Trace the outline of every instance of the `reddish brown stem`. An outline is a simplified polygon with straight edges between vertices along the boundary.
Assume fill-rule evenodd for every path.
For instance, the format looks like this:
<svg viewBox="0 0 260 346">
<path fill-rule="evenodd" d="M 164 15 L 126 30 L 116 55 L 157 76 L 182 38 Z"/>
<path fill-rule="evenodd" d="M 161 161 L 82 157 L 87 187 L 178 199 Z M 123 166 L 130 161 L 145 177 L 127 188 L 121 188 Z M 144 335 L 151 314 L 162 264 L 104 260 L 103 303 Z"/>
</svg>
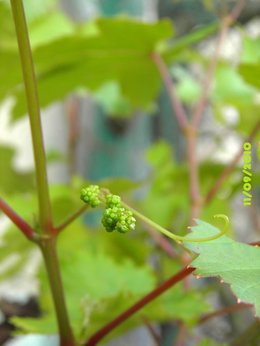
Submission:
<svg viewBox="0 0 260 346">
<path fill-rule="evenodd" d="M 192 125 L 196 128 L 198 128 L 202 116 L 207 103 L 210 89 L 210 87 L 220 54 L 222 45 L 224 41 L 228 31 L 228 27 L 234 23 L 239 16 L 245 4 L 245 0 L 241 0 L 235 5 L 233 9 L 227 17 L 222 20 L 222 24 L 220 30 L 217 40 L 216 48 L 209 66 L 209 68 L 204 81 L 202 84 L 203 88 L 202 95 L 199 101 L 196 106 L 192 116 Z"/>
<path fill-rule="evenodd" d="M 160 74 L 162 78 L 167 92 L 171 103 L 172 108 L 175 112 L 178 123 L 181 130 L 184 131 L 186 128 L 188 124 L 187 117 L 184 107 L 179 98 L 177 97 L 175 87 L 169 72 L 168 68 L 164 62 L 161 56 L 157 53 L 153 53 L 152 58 L 154 62 L 157 67 Z"/>
<path fill-rule="evenodd" d="M 227 17 L 227 21 L 229 22 L 229 25 L 232 25 L 238 18 L 242 11 L 242 10 L 246 3 L 246 0 L 241 0 L 239 1 L 238 1 L 230 13 Z"/>
<path fill-rule="evenodd" d="M 94 346 L 108 334 L 126 320 L 149 303 L 155 299 L 176 284 L 192 273 L 196 269 L 192 267 L 185 267 L 180 271 L 162 284 L 144 297 L 110 322 L 93 335 L 90 338 L 84 345 L 87 346 Z"/>
<path fill-rule="evenodd" d="M 34 236 L 34 232 L 32 228 L 27 224 L 25 220 L 20 217 L 1 197 L 0 200 L 0 208 L 3 212 L 18 228 L 29 240 L 33 240 Z"/>
<path fill-rule="evenodd" d="M 241 157 L 242 157 L 244 151 L 242 147 L 238 152 L 230 163 L 224 170 L 217 180 L 216 180 L 214 184 L 206 196 L 204 202 L 204 204 L 208 205 L 216 194 L 223 183 L 229 174 L 231 173 Z M 260 129 L 260 121 L 258 121 L 251 132 L 249 136 L 245 141 L 247 142 L 251 142 L 256 135 Z"/>
<path fill-rule="evenodd" d="M 162 58 L 158 53 L 153 53 L 152 58 L 156 65 L 164 82 L 169 98 L 171 102 L 172 110 L 174 111 L 180 128 L 183 132 L 186 138 L 187 142 L 187 151 L 188 161 L 190 173 L 190 184 L 191 210 L 191 220 L 199 215 L 200 206 L 199 181 L 198 176 L 198 167 L 197 163 L 195 150 L 196 146 L 196 139 L 197 135 L 194 127 L 189 125 L 188 118 L 182 103 L 176 94 L 175 86 L 167 68 Z"/>
<path fill-rule="evenodd" d="M 142 316 L 142 319 L 145 325 L 154 341 L 154 343 L 156 346 L 160 346 L 161 342 L 160 337 L 153 326 L 151 324 L 149 320 L 144 316 Z"/>
<path fill-rule="evenodd" d="M 74 175 L 76 172 L 76 162 L 75 158 L 76 148 L 78 142 L 79 136 L 79 101 L 76 96 L 72 95 L 68 100 L 66 105 L 67 107 L 68 118 L 69 138 L 69 162 L 70 176 Z"/>
<path fill-rule="evenodd" d="M 239 303 L 241 304 L 237 304 L 220 309 L 211 313 L 205 315 L 201 317 L 198 323 L 200 324 L 204 323 L 213 318 L 236 312 L 237 311 L 245 309 L 252 308 L 253 306 L 254 305 L 243 303 Z"/>
<path fill-rule="evenodd" d="M 209 91 L 210 93 L 210 87 L 217 64 L 220 54 L 222 45 L 227 33 L 228 26 L 227 25 L 227 21 L 223 21 L 218 37 L 216 46 L 215 51 L 211 60 L 210 63 L 208 71 L 206 74 L 205 79 L 202 84 L 202 94 L 196 106 L 192 115 L 192 124 L 194 128 L 198 128 L 199 125 L 204 111 L 208 101 Z"/>
<path fill-rule="evenodd" d="M 198 217 L 200 212 L 201 206 L 201 201 L 199 185 L 199 179 L 198 164 L 196 152 L 196 147 L 197 137 L 196 128 L 190 127 L 187 132 L 186 136 L 187 144 L 187 156 L 189 169 L 190 175 L 189 173 L 190 185 L 189 183 L 190 188 L 191 210 L 190 220 L 189 225 L 191 225 L 194 223 L 194 219 Z"/>
<path fill-rule="evenodd" d="M 248 245 L 256 246 L 259 247 L 260 245 L 260 241 L 256 241 L 258 242 L 252 242 Z"/>
<path fill-rule="evenodd" d="M 186 336 L 187 329 L 184 323 L 181 321 L 179 324 L 179 328 L 177 337 L 175 342 L 174 343 L 175 346 L 183 346 L 184 344 L 184 343 Z"/>
</svg>

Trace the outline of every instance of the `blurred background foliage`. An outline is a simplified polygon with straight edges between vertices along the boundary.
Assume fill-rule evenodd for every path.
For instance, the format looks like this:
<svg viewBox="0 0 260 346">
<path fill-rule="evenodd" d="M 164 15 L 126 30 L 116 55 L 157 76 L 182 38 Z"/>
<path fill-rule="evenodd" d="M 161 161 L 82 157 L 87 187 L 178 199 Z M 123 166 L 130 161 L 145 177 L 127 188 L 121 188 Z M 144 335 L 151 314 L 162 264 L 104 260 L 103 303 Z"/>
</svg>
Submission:
<svg viewBox="0 0 260 346">
<path fill-rule="evenodd" d="M 182 234 L 186 233 L 190 208 L 189 187 L 189 170 L 185 157 L 185 142 L 173 117 L 160 75 L 151 57 L 152 53 L 159 52 L 168 65 L 170 73 L 176 84 L 177 93 L 187 110 L 192 110 L 202 91 L 202 81 L 211 58 L 206 49 L 212 45 L 220 24 L 219 17 L 233 5 L 235 1 L 158 1 L 157 15 L 161 18 L 157 22 L 144 20 L 145 1 L 80 1 L 32 0 L 24 0 L 39 87 L 41 107 L 46 110 L 55 102 L 63 102 L 67 111 L 68 97 L 72 97 L 80 106 L 83 99 L 90 98 L 95 106 L 92 134 L 98 138 L 80 159 L 85 169 L 80 171 L 76 165 L 70 168 L 71 176 L 66 184 L 57 184 L 50 187 L 55 224 L 59 224 L 69 215 L 80 208 L 79 190 L 89 182 L 97 181 L 123 197 L 146 215 L 163 226 Z M 60 237 L 59 254 L 69 310 L 77 337 L 81 341 L 172 274 L 182 266 L 182 249 L 176 248 L 176 256 L 171 258 L 160 249 L 145 226 L 139 223 L 137 231 L 126 236 L 105 234 L 97 222 L 97 215 L 89 211 L 87 217 L 73 223 Z M 248 1 L 236 29 L 241 41 L 240 49 L 229 56 L 222 56 L 217 66 L 209 93 L 209 101 L 200 131 L 199 150 L 201 192 L 204 197 L 231 159 L 229 155 L 227 160 L 217 159 L 229 151 L 226 138 L 235 134 L 237 151 L 259 118 L 260 58 L 260 39 L 249 35 L 244 25 L 260 11 L 258 1 Z M 202 287 L 193 282 L 187 290 L 180 284 L 156 300 L 111 334 L 110 338 L 143 324 L 145 320 L 163 325 L 163 345 L 171 345 L 176 338 L 176 324 L 185 323 L 191 335 L 203 340 L 197 345 L 213 345 L 218 342 L 227 342 L 237 335 L 244 317 L 242 313 L 240 322 L 228 319 L 229 330 L 223 337 L 214 335 L 216 341 L 207 341 L 195 327 L 203 314 L 213 310 L 206 298 L 214 292 L 218 292 L 222 306 L 233 301 L 216 282 L 209 280 Z M 26 115 L 26 106 L 14 29 L 9 2 L 0 0 L 0 100 L 13 99 L 10 124 L 14 125 Z M 242 210 L 251 220 L 252 233 L 246 229 L 250 238 L 259 236 L 259 193 L 260 179 L 259 162 L 260 134 L 253 141 L 253 183 L 254 207 L 244 210 L 241 182 L 243 177 L 240 163 L 227 178 L 213 201 L 203 209 L 200 218 L 212 223 L 212 215 L 222 213 L 232 217 Z M 16 211 L 34 226 L 37 218 L 34 175 L 32 171 L 21 172 L 14 166 L 14 147 L 0 144 L 0 193 Z M 3 265 L 0 274 L 1 281 L 11 279 L 22 270 L 35 254 L 33 248 L 11 224 L 2 236 L 0 258 Z M 15 317 L 11 321 L 23 332 L 49 334 L 56 332 L 56 324 L 45 272 L 40 263 L 35 274 L 40 282 L 38 299 L 41 309 L 41 318 L 35 319 Z M 69 155 L 77 155 L 77 143 L 85 139 L 77 138 L 75 147 L 71 141 L 67 154 L 49 153 L 48 162 L 65 161 L 68 166 L 74 165 Z M 241 236 L 231 222 L 230 232 L 235 236 Z M 64 121 L 70 129 L 71 123 L 64 113 Z M 15 258 L 8 260 L 11 254 L 16 254 Z"/>
</svg>

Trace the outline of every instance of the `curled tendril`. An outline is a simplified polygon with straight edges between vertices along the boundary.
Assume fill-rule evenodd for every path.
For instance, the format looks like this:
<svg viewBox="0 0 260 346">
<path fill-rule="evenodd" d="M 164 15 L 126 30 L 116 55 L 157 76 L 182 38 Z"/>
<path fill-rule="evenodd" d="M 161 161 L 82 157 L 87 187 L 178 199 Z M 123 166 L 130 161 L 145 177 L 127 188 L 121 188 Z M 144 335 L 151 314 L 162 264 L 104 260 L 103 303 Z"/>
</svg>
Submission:
<svg viewBox="0 0 260 346">
<path fill-rule="evenodd" d="M 181 242 L 205 242 L 217 239 L 227 233 L 227 227 L 229 223 L 229 220 L 227 216 L 223 214 L 218 214 L 214 215 L 214 218 L 221 218 L 225 221 L 224 230 L 214 235 L 208 237 L 196 238 L 187 238 L 184 236 L 179 236 L 169 231 L 146 217 L 134 209 L 123 202 L 121 203 L 127 208 L 132 211 L 134 215 L 135 215 L 139 218 L 152 226 L 163 234 L 176 241 Z"/>
<path fill-rule="evenodd" d="M 224 227 L 222 231 L 212 236 L 207 237 L 203 238 L 185 238 L 184 236 L 184 241 L 187 242 L 204 242 L 214 240 L 219 238 L 225 234 L 227 233 L 229 223 L 229 219 L 226 215 L 222 214 L 218 214 L 214 215 L 214 218 L 222 218 L 220 219 L 224 220 Z"/>
</svg>

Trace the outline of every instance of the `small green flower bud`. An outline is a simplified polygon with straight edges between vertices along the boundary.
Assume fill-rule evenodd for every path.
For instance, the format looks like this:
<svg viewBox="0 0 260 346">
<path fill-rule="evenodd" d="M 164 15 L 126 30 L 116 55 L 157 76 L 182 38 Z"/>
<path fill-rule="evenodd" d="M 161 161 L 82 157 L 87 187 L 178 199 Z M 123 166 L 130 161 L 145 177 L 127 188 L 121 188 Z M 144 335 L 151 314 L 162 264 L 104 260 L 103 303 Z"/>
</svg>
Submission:
<svg viewBox="0 0 260 346">
<path fill-rule="evenodd" d="M 121 205 L 121 200 L 120 196 L 115 195 L 111 194 L 108 194 L 106 197 L 106 207 L 108 208 L 117 207 L 115 206 L 120 207 Z"/>
<path fill-rule="evenodd" d="M 130 230 L 134 230 L 135 228 L 135 223 L 136 221 L 134 217 L 132 212 L 122 207 L 121 207 L 117 204 L 119 206 L 110 207 L 112 208 L 107 208 L 104 212 L 102 220 L 102 223 L 105 228 L 108 232 L 111 232 L 115 230 L 121 233 L 125 233 L 129 231 Z"/>
<path fill-rule="evenodd" d="M 88 204 L 93 208 L 97 207 L 101 202 L 100 197 L 100 189 L 98 185 L 91 185 L 86 188 L 81 189 L 81 193 L 80 197 L 84 202 Z"/>
</svg>

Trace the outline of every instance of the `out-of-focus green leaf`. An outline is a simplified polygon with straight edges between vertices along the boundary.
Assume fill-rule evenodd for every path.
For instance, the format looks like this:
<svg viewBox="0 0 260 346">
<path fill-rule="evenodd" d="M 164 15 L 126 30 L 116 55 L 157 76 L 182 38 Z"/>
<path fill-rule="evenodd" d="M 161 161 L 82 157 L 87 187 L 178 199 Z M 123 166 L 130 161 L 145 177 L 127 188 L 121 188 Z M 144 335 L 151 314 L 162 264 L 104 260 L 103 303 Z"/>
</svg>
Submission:
<svg viewBox="0 0 260 346">
<path fill-rule="evenodd" d="M 151 185 L 147 194 L 141 206 L 143 213 L 159 224 L 167 228 L 171 227 L 173 220 L 181 219 L 186 223 L 188 217 L 190 204 L 189 199 L 189 169 L 187 165 L 183 164 L 177 164 L 174 159 L 174 155 L 169 145 L 165 141 L 160 141 L 152 145 L 147 152 L 146 156 L 150 164 L 152 169 L 149 181 Z M 232 174 L 226 180 L 219 191 L 220 197 L 217 196 L 216 204 L 214 201 L 209 206 L 205 206 L 202 211 L 203 215 L 209 216 L 211 218 L 213 214 L 219 213 L 218 206 L 226 215 L 229 211 L 229 204 L 227 198 L 231 196 L 238 187 L 238 180 Z M 225 165 L 209 161 L 201 163 L 200 168 L 201 190 L 202 194 L 206 195 L 214 183 L 216 179 L 225 169 Z M 234 173 L 240 172 L 240 168 L 235 168 Z M 187 224 L 179 224 L 180 230 Z M 224 199 L 223 203 L 220 202 Z"/>
<path fill-rule="evenodd" d="M 82 206 L 82 202 L 79 197 L 79 191 L 68 185 L 62 184 L 50 185 L 50 195 L 52 203 L 52 210 L 54 222 L 55 226 L 56 225 L 62 222 L 69 216 L 79 210 Z"/>
<path fill-rule="evenodd" d="M 260 63 L 244 63 L 246 64 L 241 64 L 239 68 L 239 72 L 240 74 L 247 83 L 259 89 L 260 87 L 260 79 L 259 81 L 260 75 Z"/>
<path fill-rule="evenodd" d="M 203 5 L 204 5 L 207 10 L 212 11 L 214 8 L 215 2 L 212 0 L 202 0 Z"/>
<path fill-rule="evenodd" d="M 37 219 L 37 203 L 36 190 L 35 193 L 31 192 L 30 193 L 12 194 L 12 195 L 5 198 L 7 202 L 11 207 L 14 210 L 24 219 L 31 225 L 36 223 Z"/>
<path fill-rule="evenodd" d="M 31 172 L 26 173 L 20 172 L 13 167 L 13 162 L 15 151 L 13 148 L 6 146 L 0 146 L 0 190 L 1 194 L 11 194 L 24 192 L 31 191 L 33 187 L 33 173 Z"/>
<path fill-rule="evenodd" d="M 197 292 L 191 291 L 184 292 L 180 286 L 171 289 L 167 292 L 157 298 L 135 314 L 128 320 L 109 335 L 110 338 L 117 334 L 121 334 L 135 327 L 143 324 L 145 318 L 152 323 L 160 323 L 177 320 L 182 320 L 190 326 L 191 326 L 198 320 L 199 316 L 209 310 L 208 305 L 204 303 L 201 295 Z M 121 294 L 115 298 L 109 299 L 105 301 L 101 304 L 97 305 L 90 316 L 89 324 L 85 331 L 85 339 L 107 322 L 125 310 L 125 306 L 124 301 L 128 301 L 128 307 L 135 303 L 138 299 L 137 296 L 126 294 Z"/>
<path fill-rule="evenodd" d="M 11 278 L 21 271 L 28 262 L 29 259 L 32 254 L 31 252 L 27 253 L 24 251 L 21 252 L 23 253 L 19 254 L 14 253 L 15 257 L 12 257 L 7 255 L 3 261 L 1 262 L 0 281 L 1 282 L 2 282 Z M 21 249 L 24 250 L 24 248 Z"/>
<path fill-rule="evenodd" d="M 214 99 L 223 103 L 230 104 L 238 106 L 242 104 L 248 104 L 253 101 L 255 93 L 255 89 L 252 87 L 246 84 L 236 70 L 226 65 L 222 65 L 218 67 L 216 72 L 215 87 L 214 86 L 213 97 Z"/>
<path fill-rule="evenodd" d="M 129 114 L 131 108 L 129 103 L 125 97 L 123 97 L 122 92 L 121 94 L 120 88 L 117 82 L 116 81 L 114 82 L 110 82 L 105 84 L 99 89 L 94 93 L 94 99 L 98 101 L 98 102 L 103 108 L 106 112 L 108 114 L 115 117 L 120 117 L 120 116 Z"/>
<path fill-rule="evenodd" d="M 35 63 L 38 77 L 41 106 L 45 107 L 54 101 L 62 99 L 70 92 L 81 88 L 94 91 L 106 83 L 112 81 L 117 81 L 123 97 L 134 107 L 148 107 L 157 94 L 161 83 L 159 74 L 150 56 L 157 46 L 159 42 L 172 36 L 172 28 L 170 22 L 164 21 L 152 24 L 146 24 L 125 18 L 109 19 L 102 18 L 96 21 L 98 35 L 87 36 L 80 33 L 59 39 L 38 47 L 34 52 Z M 17 101 L 13 111 L 15 119 L 26 112 L 26 106 L 22 88 L 15 94 Z"/>
<path fill-rule="evenodd" d="M 4 48 L 10 47 L 14 47 L 15 45 L 15 32 L 13 22 L 11 15 L 10 6 L 6 3 L 2 1 L 0 1 L 0 50 Z"/>
<path fill-rule="evenodd" d="M 220 65 L 217 70 L 216 73 L 215 85 L 212 94 L 212 101 L 214 106 L 217 111 L 215 114 L 221 117 L 221 120 L 225 119 L 221 111 L 219 112 L 222 106 L 232 106 L 238 111 L 239 119 L 235 129 L 248 134 L 255 124 L 260 108 L 257 95 L 256 85 L 250 85 L 250 81 L 241 73 L 242 66 L 253 66 L 249 65 L 241 65 L 239 71 L 226 65 Z M 249 73 L 253 73 L 253 71 Z"/>
<path fill-rule="evenodd" d="M 98 238 L 95 247 L 93 242 L 92 235 L 86 233 L 84 227 L 77 223 L 61 234 L 59 246 L 59 255 L 70 316 L 77 336 L 81 341 L 134 303 L 154 287 L 154 277 L 149 269 L 143 266 L 137 267 L 123 256 L 115 261 L 109 256 L 100 250 Z M 146 316 L 151 322 L 160 322 L 172 320 L 182 320 L 191 326 L 197 321 L 200 315 L 208 311 L 208 305 L 204 303 L 201 293 L 190 291 L 183 291 L 180 284 L 152 302 L 114 331 L 109 337 L 119 334 L 135 326 L 143 324 L 142 316 Z M 16 326 L 21 328 L 20 332 L 47 333 L 45 334 L 55 333 L 57 329 L 52 304 L 51 297 L 44 272 L 42 274 L 41 304 L 43 309 L 43 315 L 41 319 L 13 318 L 12 321 Z M 105 234 L 106 238 L 112 235 Z"/>
<path fill-rule="evenodd" d="M 142 212 L 156 222 L 165 227 L 170 227 L 173 219 L 180 208 L 185 213 L 187 206 L 187 200 L 185 192 L 187 189 L 187 184 L 185 187 L 185 181 L 186 175 L 182 177 L 182 184 L 177 183 L 175 175 L 177 168 L 172 150 L 168 143 L 164 141 L 159 141 L 149 148 L 146 154 L 147 160 L 150 164 L 152 169 L 150 180 L 151 185 L 147 194 L 141 205 Z M 183 166 L 178 168 L 183 172 Z"/>
<path fill-rule="evenodd" d="M 14 50 L 3 50 L 0 46 L 0 66 L 2 66 L 0 70 L 0 79 L 3 83 L 0 83 L 0 100 L 2 100 L 13 94 L 15 91 L 15 89 L 19 89 L 21 87 L 22 73 L 21 75 L 20 63 L 18 53 Z"/>
<path fill-rule="evenodd" d="M 99 246 L 95 249 L 90 247 L 88 243 L 88 235 L 85 229 L 77 223 L 70 226 L 70 229 L 62 233 L 59 240 L 59 256 L 60 260 L 64 286 L 66 294 L 68 307 L 74 329 L 80 339 L 82 325 L 88 316 L 92 309 L 104 304 L 106 300 L 115 299 L 118 295 L 125 294 L 136 299 L 146 293 L 154 287 L 154 277 L 151 271 L 147 268 L 134 265 L 130 259 L 127 260 L 122 258 L 120 262 L 116 262 L 109 256 L 101 252 Z M 44 314 L 43 319 L 33 320 L 26 320 L 14 319 L 15 323 L 28 331 L 42 333 L 54 333 L 57 329 L 51 297 L 45 272 L 43 271 L 41 277 L 42 288 L 41 289 L 41 301 Z M 125 308 L 129 305 L 129 301 L 127 300 L 121 302 Z M 107 319 L 112 314 L 110 309 L 105 316 Z M 101 314 L 99 317 L 102 324 L 104 320 Z M 111 234 L 105 234 L 108 238 Z"/>
<path fill-rule="evenodd" d="M 162 47 L 162 53 L 164 58 L 169 62 L 172 60 L 176 59 L 180 53 L 190 48 L 190 46 L 199 42 L 208 37 L 216 32 L 219 26 L 219 22 L 215 22 L 206 26 L 194 29 L 195 30 L 182 37 L 176 39 L 172 41 L 170 45 Z"/>
<path fill-rule="evenodd" d="M 197 268 L 195 273 L 204 277 L 213 276 L 222 278 L 226 283 L 230 284 L 232 290 L 237 297 L 239 301 L 246 302 L 254 305 L 255 307 L 257 316 L 260 316 L 260 248 L 237 242 L 226 236 L 223 236 L 218 239 L 206 242 L 192 243 L 186 243 L 185 246 L 197 254 L 199 255 L 192 263 L 191 265 Z M 217 228 L 201 220 L 197 220 L 197 225 L 192 228 L 192 233 L 186 237 L 201 238 L 211 236 L 220 232 Z"/>
<path fill-rule="evenodd" d="M 141 187 L 144 182 L 138 182 L 125 178 L 107 178 L 99 181 L 98 180 L 98 185 L 100 185 L 100 186 L 108 189 L 114 194 L 122 195 L 122 194 L 130 192 L 135 190 Z"/>
<path fill-rule="evenodd" d="M 191 75 L 187 70 L 180 68 L 175 69 L 173 70 L 173 74 L 177 81 L 176 90 L 177 94 L 183 102 L 185 102 L 189 104 L 193 104 L 195 103 L 199 100 L 201 93 L 201 86 Z"/>
<path fill-rule="evenodd" d="M 240 59 L 241 63 L 246 64 L 252 64 L 259 63 L 260 61 L 260 39 L 258 38 L 244 37 L 243 40 L 243 47 L 241 57 Z"/>
<path fill-rule="evenodd" d="M 71 35 L 75 33 L 76 26 L 66 16 L 59 12 L 52 12 L 40 17 L 32 22 L 29 26 L 30 36 L 30 40 L 33 47 L 36 47 L 47 43 L 65 36 Z"/>
<path fill-rule="evenodd" d="M 58 162 L 65 162 L 67 161 L 67 157 L 59 151 L 55 150 L 48 150 L 46 153 L 46 158 L 48 165 L 49 163 Z"/>
<path fill-rule="evenodd" d="M 24 0 L 24 5 L 28 23 L 29 22 L 31 22 L 35 20 L 40 17 L 45 15 L 56 8 L 58 5 L 58 1 L 56 0 Z"/>
<path fill-rule="evenodd" d="M 215 341 L 211 339 L 203 339 L 203 340 L 199 342 L 197 346 L 229 346 L 225 343 L 226 344 L 222 343 L 218 343 Z"/>
<path fill-rule="evenodd" d="M 2 264 L 0 272 L 0 280 L 6 280 L 18 273 L 24 268 L 24 266 L 32 255 L 32 251 L 36 249 L 35 245 L 28 241 L 17 227 L 13 225 L 8 227 L 5 233 L 1 238 L 0 251 L 0 263 Z M 10 262 L 10 256 L 16 256 L 16 259 Z M 2 267 L 6 260 L 10 265 Z"/>
</svg>

